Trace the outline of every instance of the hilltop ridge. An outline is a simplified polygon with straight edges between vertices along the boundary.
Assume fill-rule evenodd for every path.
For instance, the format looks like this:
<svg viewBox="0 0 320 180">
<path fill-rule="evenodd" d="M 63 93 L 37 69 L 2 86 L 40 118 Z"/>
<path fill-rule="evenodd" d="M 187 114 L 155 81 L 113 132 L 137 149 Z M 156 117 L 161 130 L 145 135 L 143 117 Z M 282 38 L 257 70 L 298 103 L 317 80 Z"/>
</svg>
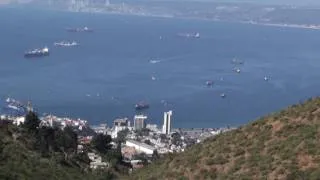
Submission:
<svg viewBox="0 0 320 180">
<path fill-rule="evenodd" d="M 195 179 L 199 180 L 204 179 L 318 179 L 320 175 L 320 97 L 306 100 L 306 102 L 291 106 L 279 112 L 261 118 L 235 130 L 217 136 L 206 140 L 202 143 L 196 145 L 182 153 L 178 154 L 170 154 L 165 158 L 133 174 L 129 179 Z"/>
</svg>

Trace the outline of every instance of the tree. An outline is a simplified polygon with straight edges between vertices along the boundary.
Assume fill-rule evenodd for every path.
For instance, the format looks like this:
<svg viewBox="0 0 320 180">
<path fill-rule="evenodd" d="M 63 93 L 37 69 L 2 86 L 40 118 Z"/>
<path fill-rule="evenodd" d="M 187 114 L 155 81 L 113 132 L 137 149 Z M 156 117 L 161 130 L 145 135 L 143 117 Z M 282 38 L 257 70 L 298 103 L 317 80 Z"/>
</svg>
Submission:
<svg viewBox="0 0 320 180">
<path fill-rule="evenodd" d="M 144 165 L 144 166 L 148 164 L 148 158 L 146 154 L 145 153 L 142 153 L 135 155 L 134 159 L 139 160 L 141 160 L 143 165 Z"/>
<path fill-rule="evenodd" d="M 146 144 L 151 145 L 151 141 L 148 139 L 143 142 Z"/>
<path fill-rule="evenodd" d="M 29 111 L 25 118 L 25 121 L 23 127 L 25 127 L 26 128 L 28 132 L 33 133 L 37 133 L 38 128 L 40 123 L 40 121 L 38 117 L 34 112 L 30 111 Z"/>
<path fill-rule="evenodd" d="M 177 145 L 181 145 L 182 144 L 181 135 L 179 133 L 176 133 L 172 134 L 172 141 L 171 139 L 172 144 Z"/>
<path fill-rule="evenodd" d="M 148 136 L 150 131 L 151 130 L 147 128 L 143 128 L 141 129 L 136 131 L 137 135 L 140 136 Z"/>
<path fill-rule="evenodd" d="M 38 146 L 40 151 L 42 155 L 46 156 L 54 149 L 55 145 L 55 139 L 54 134 L 55 136 L 55 130 L 53 128 L 47 127 L 41 127 L 38 132 L 37 137 L 37 146 Z"/>
<path fill-rule="evenodd" d="M 167 138 L 165 134 L 160 134 L 160 136 L 161 142 L 165 142 Z"/>
<path fill-rule="evenodd" d="M 67 126 L 67 127 L 64 128 L 64 130 L 57 129 L 55 132 L 55 145 L 57 150 L 61 150 L 64 152 L 76 152 L 77 150 L 77 144 L 78 146 L 77 138 L 77 134 L 73 131 L 72 127 Z"/>
<path fill-rule="evenodd" d="M 160 157 L 157 150 L 154 150 L 152 155 L 152 159 L 153 161 L 159 159 Z"/>
<path fill-rule="evenodd" d="M 106 154 L 108 150 L 112 149 L 110 144 L 112 140 L 111 136 L 109 135 L 105 135 L 100 133 L 93 137 L 92 142 L 91 142 L 93 147 L 98 151 L 103 154 Z"/>
<path fill-rule="evenodd" d="M 125 128 L 127 129 L 120 131 L 117 133 L 117 137 L 116 141 L 119 143 L 124 143 L 129 132 L 129 129 Z"/>
</svg>

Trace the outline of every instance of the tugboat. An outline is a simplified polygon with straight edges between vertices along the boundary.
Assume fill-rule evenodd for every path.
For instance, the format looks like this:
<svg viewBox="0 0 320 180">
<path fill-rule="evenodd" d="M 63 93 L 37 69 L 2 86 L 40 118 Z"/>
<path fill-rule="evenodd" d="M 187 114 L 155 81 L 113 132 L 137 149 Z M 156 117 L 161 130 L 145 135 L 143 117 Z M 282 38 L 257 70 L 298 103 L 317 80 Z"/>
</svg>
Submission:
<svg viewBox="0 0 320 180">
<path fill-rule="evenodd" d="M 45 47 L 41 49 L 36 49 L 25 52 L 24 57 L 26 58 L 41 57 L 45 56 L 49 56 L 50 52 L 49 54 L 49 49 L 46 47 Z"/>
<path fill-rule="evenodd" d="M 140 102 L 136 104 L 135 105 L 135 109 L 138 110 L 144 110 L 149 108 L 149 104 L 148 104 L 144 102 Z"/>
</svg>

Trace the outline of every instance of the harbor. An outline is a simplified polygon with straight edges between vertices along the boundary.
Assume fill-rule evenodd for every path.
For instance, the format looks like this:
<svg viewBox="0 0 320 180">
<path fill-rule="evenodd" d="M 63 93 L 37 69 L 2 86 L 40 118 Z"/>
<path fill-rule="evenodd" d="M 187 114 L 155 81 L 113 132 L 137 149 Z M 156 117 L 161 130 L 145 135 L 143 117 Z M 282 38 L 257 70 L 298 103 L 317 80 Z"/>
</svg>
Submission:
<svg viewBox="0 0 320 180">
<path fill-rule="evenodd" d="M 77 133 L 78 143 L 78 153 L 84 152 L 84 146 L 90 144 L 93 137 L 102 134 L 112 138 L 112 147 L 117 148 L 120 142 L 121 148 L 121 153 L 123 158 L 123 162 L 128 163 L 134 169 L 138 169 L 144 167 L 145 164 L 142 164 L 141 157 L 147 158 L 150 163 L 156 155 L 161 156 L 168 153 L 177 153 L 185 151 L 185 149 L 216 135 L 236 129 L 228 127 L 222 128 L 192 128 L 188 129 L 184 128 L 176 128 L 172 126 L 172 121 L 174 121 L 174 111 L 168 111 L 163 113 L 162 125 L 155 124 L 150 120 L 149 120 L 147 115 L 141 114 L 137 114 L 132 117 L 126 117 L 114 119 L 112 124 L 103 123 L 96 125 L 89 124 L 90 120 L 84 120 L 79 118 L 63 117 L 59 117 L 52 114 L 43 113 L 39 118 L 40 120 L 39 127 L 44 129 L 44 127 L 63 130 L 68 127 L 73 129 L 73 131 Z M 29 113 L 34 113 L 38 114 L 34 109 L 31 102 L 25 103 L 12 98 L 7 98 L 5 101 L 5 105 L 2 109 L 2 112 L 7 112 L 0 115 L 0 124 L 9 123 L 18 126 L 23 126 Z M 90 168 L 93 169 L 110 167 L 109 162 L 104 162 L 99 154 L 89 151 L 88 156 L 90 160 Z M 11 109 L 10 114 L 7 110 Z"/>
</svg>

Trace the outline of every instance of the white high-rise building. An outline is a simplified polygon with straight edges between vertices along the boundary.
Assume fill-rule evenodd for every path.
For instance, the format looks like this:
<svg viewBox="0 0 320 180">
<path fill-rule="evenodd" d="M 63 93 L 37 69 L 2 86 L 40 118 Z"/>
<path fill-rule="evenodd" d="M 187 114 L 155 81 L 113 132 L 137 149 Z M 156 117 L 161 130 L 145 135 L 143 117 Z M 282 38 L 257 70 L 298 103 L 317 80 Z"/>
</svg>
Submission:
<svg viewBox="0 0 320 180">
<path fill-rule="evenodd" d="M 164 122 L 162 130 L 163 135 L 164 134 L 168 134 L 166 135 L 170 134 L 171 130 L 171 121 L 172 111 L 167 111 L 169 112 L 164 112 Z"/>
</svg>

